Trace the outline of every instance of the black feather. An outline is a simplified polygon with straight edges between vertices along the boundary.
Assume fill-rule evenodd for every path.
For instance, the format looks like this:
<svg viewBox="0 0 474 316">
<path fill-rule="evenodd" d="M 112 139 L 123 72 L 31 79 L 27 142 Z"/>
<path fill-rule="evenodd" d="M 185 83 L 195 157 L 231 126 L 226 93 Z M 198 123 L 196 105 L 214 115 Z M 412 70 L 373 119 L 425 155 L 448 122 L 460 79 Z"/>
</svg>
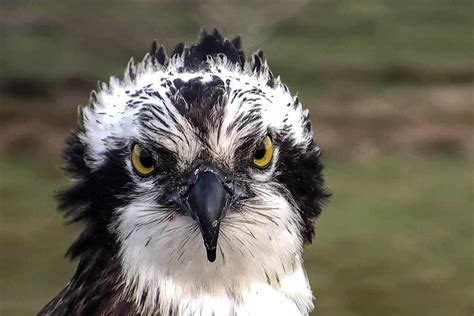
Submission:
<svg viewBox="0 0 474 316">
<path fill-rule="evenodd" d="M 158 43 L 155 39 L 152 43 L 152 44 L 151 48 L 149 52 L 151 59 L 153 65 L 159 64 L 164 66 L 165 64 L 166 66 L 167 58 L 166 53 L 163 46 L 158 46 Z"/>
<path fill-rule="evenodd" d="M 319 215 L 325 202 L 329 199 L 330 195 L 325 189 L 323 174 L 322 172 L 324 167 L 320 159 L 320 154 L 319 147 L 313 142 L 306 148 L 301 148 L 291 140 L 287 139 L 281 139 L 279 146 L 280 156 L 278 162 L 279 175 L 277 177 L 277 181 L 283 184 L 286 189 L 290 192 L 298 207 L 304 225 L 302 235 L 304 242 L 311 243 L 314 233 L 314 221 Z"/>
<path fill-rule="evenodd" d="M 208 56 L 215 57 L 221 54 L 226 57 L 228 61 L 238 64 L 243 68 L 245 61 L 245 55 L 241 48 L 240 37 L 236 37 L 231 41 L 222 37 L 218 31 L 214 30 L 212 34 L 208 34 L 205 30 L 202 30 L 200 38 L 198 42 L 186 49 L 182 43 L 177 45 L 172 54 L 172 56 L 184 54 L 184 67 L 190 69 L 197 69 L 203 67 L 205 67 Z"/>
<path fill-rule="evenodd" d="M 171 54 L 171 57 L 180 56 L 182 55 L 185 47 L 184 43 L 178 43 L 173 50 Z"/>
</svg>

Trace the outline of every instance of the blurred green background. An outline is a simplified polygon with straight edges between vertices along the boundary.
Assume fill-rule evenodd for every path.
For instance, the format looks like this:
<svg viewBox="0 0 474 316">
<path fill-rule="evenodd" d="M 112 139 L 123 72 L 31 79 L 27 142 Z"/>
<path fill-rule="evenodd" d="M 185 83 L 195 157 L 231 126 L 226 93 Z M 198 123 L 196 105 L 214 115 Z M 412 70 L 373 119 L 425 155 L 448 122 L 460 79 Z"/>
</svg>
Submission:
<svg viewBox="0 0 474 316">
<path fill-rule="evenodd" d="M 78 230 L 76 226 L 64 226 L 52 195 L 68 182 L 61 170 L 60 154 L 64 138 L 75 124 L 76 105 L 87 102 L 89 91 L 96 87 L 96 80 L 106 80 L 110 74 L 120 76 L 130 56 L 139 61 L 155 38 L 170 50 L 176 42 L 193 43 L 200 27 L 217 28 L 227 37 L 242 35 L 245 50 L 249 53 L 259 48 L 263 49 L 274 72 L 282 77 L 310 110 L 318 141 L 323 148 L 328 186 L 334 195 L 317 222 L 317 240 L 306 249 L 306 264 L 317 301 L 316 315 L 474 315 L 473 184 L 474 140 L 474 6 L 471 0 L 355 1 L 253 1 L 237 2 L 209 1 L 40 1 L 0 0 L 0 315 L 32 315 L 58 292 L 72 276 L 75 266 L 62 257 Z"/>
</svg>

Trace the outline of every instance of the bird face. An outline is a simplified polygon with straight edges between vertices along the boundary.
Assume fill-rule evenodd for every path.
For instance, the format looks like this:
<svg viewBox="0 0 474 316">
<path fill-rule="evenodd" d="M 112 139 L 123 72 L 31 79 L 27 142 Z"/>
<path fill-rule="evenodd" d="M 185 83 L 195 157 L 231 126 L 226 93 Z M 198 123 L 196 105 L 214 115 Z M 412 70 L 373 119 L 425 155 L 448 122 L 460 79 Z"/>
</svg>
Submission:
<svg viewBox="0 0 474 316">
<path fill-rule="evenodd" d="M 243 287 L 250 279 L 280 284 L 280 276 L 286 275 L 301 265 L 303 243 L 311 240 L 314 221 L 327 195 L 323 188 L 322 165 L 319 158 L 319 148 L 314 141 L 308 113 L 280 80 L 274 78 L 259 52 L 249 61 L 242 60 L 240 44 L 205 34 L 199 43 L 189 49 L 179 49 L 168 60 L 155 45 L 139 66 L 129 63 L 123 81 L 114 78 L 97 93 L 92 92 L 90 105 L 80 108 L 79 128 L 70 138 L 65 154 L 67 163 L 74 180 L 73 185 L 61 195 L 62 204 L 72 220 L 83 219 L 87 226 L 70 250 L 71 256 L 82 256 L 86 248 L 110 247 L 121 263 L 125 282 L 138 291 L 137 296 L 171 289 L 180 292 L 191 279 L 192 287 L 217 291 Z"/>
</svg>

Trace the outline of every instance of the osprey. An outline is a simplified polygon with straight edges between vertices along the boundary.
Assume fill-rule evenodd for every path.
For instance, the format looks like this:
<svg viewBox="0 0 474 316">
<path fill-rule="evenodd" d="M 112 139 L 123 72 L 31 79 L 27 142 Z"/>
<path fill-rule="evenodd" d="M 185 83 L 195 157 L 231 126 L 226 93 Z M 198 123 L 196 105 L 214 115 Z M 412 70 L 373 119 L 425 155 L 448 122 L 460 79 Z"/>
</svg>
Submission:
<svg viewBox="0 0 474 316">
<path fill-rule="evenodd" d="M 138 65 L 130 60 L 122 80 L 113 77 L 90 94 L 90 103 L 78 109 L 78 128 L 69 136 L 64 153 L 66 168 L 72 179 L 70 186 L 59 195 L 60 208 L 69 220 L 83 222 L 82 230 L 69 249 L 67 255 L 80 261 L 70 283 L 39 314 L 44 315 L 307 315 L 313 308 L 313 297 L 303 263 L 303 245 L 312 239 L 314 221 L 328 195 L 325 191 L 319 147 L 315 142 L 308 112 L 280 79 L 274 77 L 260 51 L 246 60 L 239 37 L 228 41 L 215 30 L 211 35 L 203 31 L 198 42 L 188 48 L 179 43 L 169 57 L 156 42 Z"/>
</svg>

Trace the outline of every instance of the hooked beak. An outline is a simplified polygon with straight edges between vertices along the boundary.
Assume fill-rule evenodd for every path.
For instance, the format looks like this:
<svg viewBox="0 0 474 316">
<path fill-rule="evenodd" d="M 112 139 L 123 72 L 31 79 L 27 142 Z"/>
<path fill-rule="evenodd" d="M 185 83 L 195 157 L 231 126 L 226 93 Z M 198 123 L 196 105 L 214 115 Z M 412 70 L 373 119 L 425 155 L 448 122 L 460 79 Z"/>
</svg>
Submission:
<svg viewBox="0 0 474 316">
<path fill-rule="evenodd" d="M 173 192 L 168 196 L 169 200 L 175 203 L 198 223 L 207 253 L 207 258 L 209 262 L 214 262 L 216 258 L 216 254 L 219 232 L 221 221 L 225 215 L 226 208 L 237 198 L 244 196 L 243 191 L 236 187 L 218 168 L 206 164 L 202 164 L 186 177 L 179 188 Z"/>
<path fill-rule="evenodd" d="M 191 216 L 198 222 L 207 253 L 208 262 L 214 262 L 216 258 L 216 251 L 220 225 L 222 219 L 224 214 L 224 209 L 229 200 L 229 194 L 223 186 L 217 175 L 210 171 L 198 171 L 195 182 L 191 187 L 187 199 Z"/>
</svg>

